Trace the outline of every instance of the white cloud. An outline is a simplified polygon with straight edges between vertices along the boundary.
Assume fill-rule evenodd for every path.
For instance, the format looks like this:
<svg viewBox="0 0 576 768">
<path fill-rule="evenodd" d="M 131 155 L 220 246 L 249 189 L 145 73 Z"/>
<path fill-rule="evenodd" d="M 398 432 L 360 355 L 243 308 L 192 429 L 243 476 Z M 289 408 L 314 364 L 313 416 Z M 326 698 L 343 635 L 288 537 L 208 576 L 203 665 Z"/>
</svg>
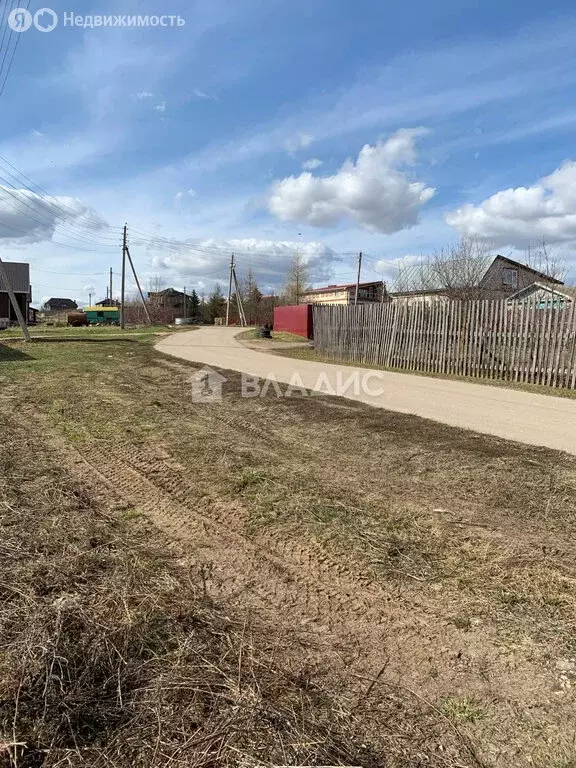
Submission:
<svg viewBox="0 0 576 768">
<path fill-rule="evenodd" d="M 51 240 L 59 225 L 73 222 L 79 226 L 89 226 L 90 232 L 94 233 L 95 227 L 104 230 L 108 225 L 97 214 L 75 198 L 59 196 L 41 196 L 27 190 L 20 190 L 0 186 L 0 239 L 15 244 L 31 244 Z M 78 237 L 82 236 L 81 229 Z"/>
<path fill-rule="evenodd" d="M 305 170 L 311 171 L 316 169 L 320 167 L 324 162 L 317 158 L 313 158 L 306 161 L 302 164 L 302 168 Z"/>
<path fill-rule="evenodd" d="M 205 100 L 218 100 L 217 96 L 210 95 L 198 88 L 196 88 L 192 91 L 197 98 Z"/>
<path fill-rule="evenodd" d="M 164 101 L 159 104 L 155 106 L 154 107 L 155 110 L 160 113 L 165 113 L 166 109 L 166 102 Z"/>
<path fill-rule="evenodd" d="M 290 152 L 295 152 L 299 150 L 304 149 L 310 146 L 314 140 L 314 137 L 308 133 L 304 132 L 298 132 L 297 134 L 289 138 L 285 143 L 285 148 Z"/>
<path fill-rule="evenodd" d="M 576 240 L 576 162 L 568 161 L 551 174 L 538 180 L 533 186 L 512 188 L 497 192 L 478 205 L 467 204 L 446 215 L 446 221 L 463 235 L 476 236 L 499 245 L 525 246 L 534 241 L 544 239 L 551 244 Z"/>
<path fill-rule="evenodd" d="M 135 98 L 139 100 L 143 100 L 153 98 L 154 94 L 148 91 L 145 90 L 135 94 Z"/>
<path fill-rule="evenodd" d="M 152 260 L 153 268 L 163 270 L 167 277 L 179 283 L 203 280 L 204 284 L 218 282 L 223 283 L 227 280 L 231 253 L 235 254 L 239 279 L 251 268 L 262 290 L 279 289 L 284 282 L 289 264 L 295 253 L 299 253 L 307 265 L 311 282 L 322 282 L 330 279 L 333 269 L 340 261 L 340 257 L 325 243 L 314 241 L 305 242 L 265 240 L 246 238 L 225 240 L 207 239 L 187 242 L 188 251 L 182 248 L 182 241 L 172 242 L 160 238 L 149 245 L 149 252 L 155 254 Z"/>
<path fill-rule="evenodd" d="M 555 81 L 557 86 L 571 85 L 574 79 L 574 68 L 564 72 L 564 61 L 574 36 L 572 25 L 555 21 L 549 24 L 530 25 L 493 45 L 482 39 L 425 51 L 412 50 L 404 51 L 386 62 L 384 66 L 366 69 L 359 78 L 347 87 L 321 93 L 314 99 L 305 99 L 289 111 L 226 139 L 219 137 L 196 152 L 189 159 L 190 166 L 197 170 L 212 170 L 238 163 L 250 162 L 287 149 L 294 151 L 301 147 L 294 139 L 299 131 L 314 137 L 315 144 L 371 131 L 375 134 L 395 130 L 398 125 L 438 124 L 439 128 L 446 126 L 448 135 L 459 135 L 457 150 L 461 141 L 468 146 L 468 137 L 454 121 L 468 118 L 471 111 L 499 110 L 495 140 L 500 141 L 508 131 L 502 125 L 517 108 L 519 99 L 526 99 L 529 106 L 550 90 L 550 72 L 558 70 L 562 75 L 562 83 Z M 474 148 L 490 141 L 487 135 L 473 135 L 472 142 Z M 519 130 L 523 133 L 532 127 L 527 115 Z M 550 130 L 553 126 L 549 124 L 541 129 Z"/>
<path fill-rule="evenodd" d="M 268 202 L 270 212 L 283 221 L 301 221 L 317 227 L 335 226 L 343 219 L 351 219 L 368 230 L 389 234 L 417 224 L 419 207 L 431 199 L 436 191 L 421 182 L 413 182 L 399 168 L 405 165 L 413 165 L 416 159 L 415 138 L 424 133 L 422 129 L 409 130 L 405 129 L 397 132 L 386 141 L 375 145 L 366 145 L 361 149 L 356 163 L 348 159 L 337 174 L 326 177 L 316 177 L 307 171 L 298 177 L 289 177 L 274 183 Z"/>
<path fill-rule="evenodd" d="M 191 188 L 187 190 L 179 192 L 175 195 L 174 200 L 175 205 L 177 209 L 180 209 L 185 201 L 196 197 L 196 193 L 194 189 Z"/>
</svg>

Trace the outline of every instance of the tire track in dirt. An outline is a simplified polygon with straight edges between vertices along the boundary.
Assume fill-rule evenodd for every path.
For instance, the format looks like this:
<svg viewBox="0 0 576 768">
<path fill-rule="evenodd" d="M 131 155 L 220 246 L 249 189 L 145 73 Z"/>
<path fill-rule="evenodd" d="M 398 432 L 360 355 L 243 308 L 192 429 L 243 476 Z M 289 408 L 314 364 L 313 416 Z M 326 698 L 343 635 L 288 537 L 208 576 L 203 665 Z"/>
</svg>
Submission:
<svg viewBox="0 0 576 768">
<path fill-rule="evenodd" d="M 217 502 L 200 498 L 192 480 L 184 475 L 185 469 L 168 454 L 145 446 L 104 446 L 98 441 L 91 441 L 80 452 L 65 439 L 57 437 L 44 415 L 35 411 L 35 418 L 45 424 L 44 439 L 49 435 L 57 444 L 57 449 L 74 455 L 70 462 L 78 475 L 83 464 L 88 472 L 87 479 L 93 482 L 96 474 L 123 501 L 135 506 L 183 549 L 190 543 L 203 561 L 216 568 L 215 586 L 227 594 L 240 594 L 251 603 L 256 600 L 259 609 L 286 615 L 288 623 L 339 631 L 347 635 L 370 634 L 384 622 L 383 610 L 391 598 L 384 591 L 328 555 L 320 547 L 297 539 L 298 532 L 261 532 L 252 538 L 246 535 L 247 510 L 238 502 Z M 207 505 L 204 511 L 197 509 L 203 502 Z"/>
<path fill-rule="evenodd" d="M 137 508 L 175 543 L 174 549 L 194 566 L 208 565 L 208 591 L 233 600 L 263 618 L 295 630 L 294 643 L 298 645 L 298 631 L 316 641 L 317 648 L 302 651 L 314 663 L 329 664 L 331 669 L 348 671 L 352 688 L 364 689 L 386 665 L 386 679 L 401 684 L 407 683 L 417 690 L 425 682 L 424 690 L 432 702 L 448 688 L 493 697 L 492 680 L 497 677 L 514 683 L 536 671 L 531 666 L 524 672 L 508 668 L 506 662 L 490 658 L 490 667 L 484 665 L 484 645 L 473 648 L 471 634 L 465 643 L 475 655 L 466 654 L 462 663 L 454 653 L 462 648 L 457 630 L 437 625 L 436 615 L 416 610 L 406 599 L 379 588 L 348 565 L 345 557 L 341 562 L 325 552 L 321 543 L 303 539 L 298 526 L 259 530 L 252 537 L 245 532 L 249 513 L 240 502 L 210 501 L 195 481 L 193 464 L 179 465 L 176 451 L 171 455 L 162 443 L 115 444 L 91 438 L 79 450 L 60 434 L 48 416 L 27 411 L 16 417 L 53 445 L 65 468 L 84 478 L 91 487 L 99 486 L 104 499 L 116 498 Z M 440 644 L 443 680 L 428 680 L 426 667 L 439 657 Z M 487 679 L 479 679 L 475 669 L 482 663 Z M 530 688 L 525 699 L 529 702 L 533 696 Z M 427 618 L 432 620 L 428 629 L 423 626 Z"/>
<path fill-rule="evenodd" d="M 124 501 L 133 505 L 174 541 L 179 552 L 196 566 L 208 566 L 208 589 L 216 595 L 229 599 L 273 623 L 295 631 L 304 631 L 321 643 L 322 649 L 314 652 L 314 662 L 329 663 L 332 669 L 346 669 L 359 680 L 371 680 L 385 667 L 387 678 L 400 684 L 407 679 L 417 686 L 426 674 L 425 655 L 431 654 L 440 640 L 434 626 L 428 626 L 426 614 L 417 615 L 403 597 L 388 593 L 355 574 L 345 565 L 336 562 L 318 546 L 294 538 L 285 531 L 265 531 L 252 540 L 243 533 L 248 513 L 240 504 L 206 502 L 206 509 L 199 512 L 198 507 L 203 501 L 195 490 L 193 480 L 185 476 L 174 461 L 161 459 L 147 446 L 105 446 L 95 444 L 82 455 L 85 470 L 93 483 L 96 475 Z M 456 684 L 464 671 L 455 661 L 449 662 L 451 642 L 444 627 L 442 631 L 447 676 Z M 478 689 L 485 693 L 485 682 Z M 90 454 L 90 463 L 83 458 Z"/>
<path fill-rule="evenodd" d="M 134 503 L 163 530 L 182 544 L 189 542 L 199 551 L 209 554 L 224 585 L 229 584 L 227 591 L 255 594 L 266 609 L 291 616 L 288 620 L 334 630 L 338 627 L 357 633 L 375 627 L 382 622 L 382 613 L 378 608 L 388 603 L 385 594 L 377 588 L 362 591 L 359 580 L 345 578 L 351 574 L 327 557 L 316 557 L 312 550 L 301 542 L 286 540 L 282 542 L 269 534 L 251 541 L 242 533 L 248 513 L 238 504 L 208 502 L 205 513 L 197 510 L 199 502 L 191 486 L 171 464 L 133 448 L 101 451 L 96 447 L 90 450 L 92 466 L 124 500 Z"/>
</svg>

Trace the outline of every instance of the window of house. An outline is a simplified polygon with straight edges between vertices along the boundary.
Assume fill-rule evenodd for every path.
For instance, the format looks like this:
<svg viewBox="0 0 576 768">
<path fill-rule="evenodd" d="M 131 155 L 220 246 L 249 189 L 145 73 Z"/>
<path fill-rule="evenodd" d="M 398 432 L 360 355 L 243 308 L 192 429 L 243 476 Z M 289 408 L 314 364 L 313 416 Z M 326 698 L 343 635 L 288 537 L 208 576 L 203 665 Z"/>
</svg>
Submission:
<svg viewBox="0 0 576 768">
<path fill-rule="evenodd" d="M 517 289 L 518 287 L 518 270 L 511 268 L 504 268 L 502 274 L 502 282 L 505 287 Z"/>
</svg>

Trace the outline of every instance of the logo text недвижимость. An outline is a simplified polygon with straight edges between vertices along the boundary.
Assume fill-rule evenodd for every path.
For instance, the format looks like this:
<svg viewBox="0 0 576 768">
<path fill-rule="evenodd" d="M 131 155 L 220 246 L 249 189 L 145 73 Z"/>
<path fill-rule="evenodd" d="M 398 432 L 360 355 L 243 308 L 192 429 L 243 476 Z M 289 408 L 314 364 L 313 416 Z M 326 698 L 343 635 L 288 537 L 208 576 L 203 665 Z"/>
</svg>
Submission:
<svg viewBox="0 0 576 768">
<path fill-rule="evenodd" d="M 71 12 L 64 12 L 62 16 L 62 26 L 68 28 L 94 29 L 119 27 L 126 28 L 165 28 L 184 27 L 186 22 L 180 15 L 172 14 L 134 15 L 115 14 L 97 15 L 93 14 L 84 16 Z M 41 32 L 51 32 L 59 25 L 59 16 L 55 11 L 49 8 L 41 8 L 33 14 L 25 8 L 14 8 L 8 16 L 8 25 L 14 32 L 25 32 L 33 28 Z"/>
</svg>

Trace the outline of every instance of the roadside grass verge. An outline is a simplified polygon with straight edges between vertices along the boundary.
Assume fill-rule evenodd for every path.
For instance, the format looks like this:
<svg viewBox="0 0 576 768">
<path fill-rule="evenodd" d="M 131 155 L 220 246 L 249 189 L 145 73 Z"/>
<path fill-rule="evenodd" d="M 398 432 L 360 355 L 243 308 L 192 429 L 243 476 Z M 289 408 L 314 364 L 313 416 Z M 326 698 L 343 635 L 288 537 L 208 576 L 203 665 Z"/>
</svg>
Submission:
<svg viewBox="0 0 576 768">
<path fill-rule="evenodd" d="M 576 390 L 563 388 L 557 388 L 534 384 L 505 381 L 494 379 L 460 376 L 453 374 L 444 374 L 402 369 L 342 360 L 319 354 L 311 347 L 302 347 L 300 348 L 270 350 L 270 354 L 274 354 L 299 360 L 324 363 L 352 367 L 386 371 L 414 376 L 451 380 L 496 387 L 513 389 L 537 394 L 541 394 L 558 397 L 576 398 Z"/>
<path fill-rule="evenodd" d="M 132 326 L 122 329 L 118 326 L 90 326 L 86 327 L 50 326 L 42 324 L 37 326 L 30 326 L 29 331 L 33 340 L 48 340 L 48 338 L 65 339 L 79 339 L 89 340 L 95 338 L 120 338 L 134 336 L 144 336 L 166 334 L 197 330 L 197 326 L 172 327 L 164 325 L 154 325 Z M 0 344 L 5 343 L 24 342 L 19 328 L 13 327 L 0 332 Z"/>
<path fill-rule="evenodd" d="M 267 342 L 271 341 L 293 343 L 306 343 L 307 339 L 301 336 L 287 332 L 272 332 L 272 339 L 263 339 L 260 337 L 258 329 L 250 329 L 237 334 L 235 338 L 239 341 L 256 341 Z"/>
</svg>

